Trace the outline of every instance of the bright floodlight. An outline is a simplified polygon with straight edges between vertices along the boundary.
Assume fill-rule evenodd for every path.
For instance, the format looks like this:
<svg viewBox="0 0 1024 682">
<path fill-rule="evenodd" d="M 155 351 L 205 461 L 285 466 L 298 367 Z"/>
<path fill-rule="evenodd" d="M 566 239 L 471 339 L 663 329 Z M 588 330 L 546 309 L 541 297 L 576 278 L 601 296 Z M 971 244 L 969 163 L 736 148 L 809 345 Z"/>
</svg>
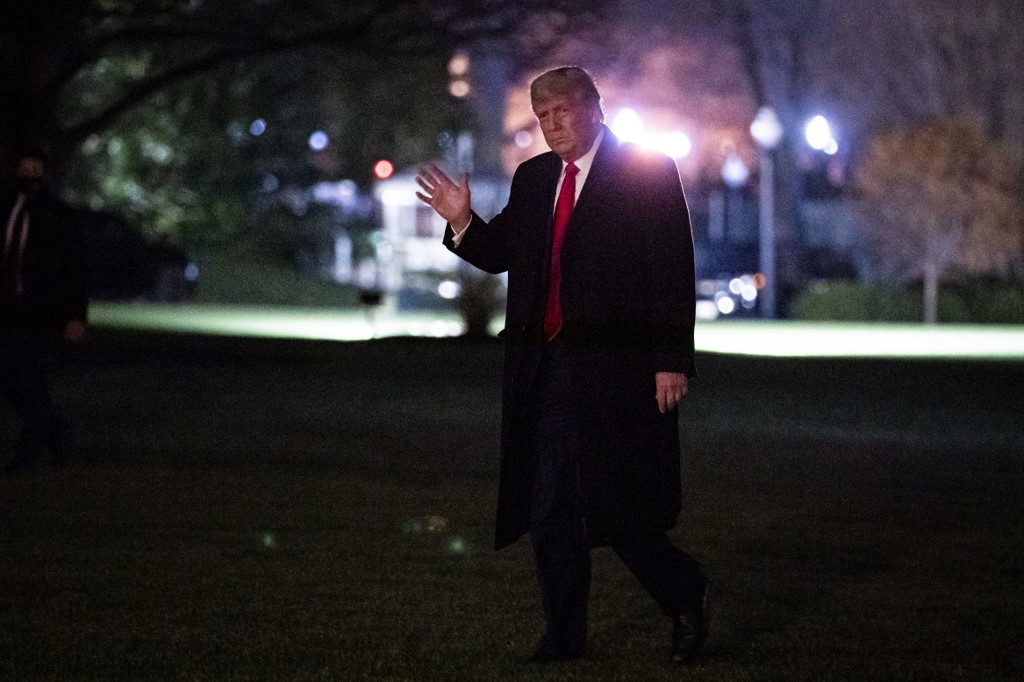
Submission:
<svg viewBox="0 0 1024 682">
<path fill-rule="evenodd" d="M 640 143 L 643 136 L 644 125 L 638 114 L 632 108 L 624 108 L 617 114 L 612 122 L 611 127 L 614 134 L 622 140 L 629 142 Z"/>
<path fill-rule="evenodd" d="M 681 159 L 687 157 L 692 150 L 692 143 L 689 137 L 684 133 L 677 131 L 664 136 L 662 143 L 662 151 L 674 159 Z"/>
<path fill-rule="evenodd" d="M 741 157 L 735 154 L 731 154 L 725 161 L 722 170 L 722 177 L 725 183 L 731 188 L 738 188 L 743 186 L 749 178 L 749 169 L 744 162 Z"/>
<path fill-rule="evenodd" d="M 811 147 L 817 150 L 824 150 L 830 146 L 830 143 L 835 143 L 828 121 L 822 116 L 818 115 L 813 117 L 807 124 L 805 130 L 805 136 L 808 143 Z"/>
<path fill-rule="evenodd" d="M 773 109 L 769 107 L 761 107 L 750 127 L 750 131 L 752 136 L 759 145 L 767 149 L 771 149 L 775 148 L 781 139 L 783 131 L 782 127 Z"/>
<path fill-rule="evenodd" d="M 309 138 L 308 143 L 310 148 L 314 151 L 321 151 L 327 148 L 329 141 L 328 135 L 322 131 L 315 131 Z"/>
<path fill-rule="evenodd" d="M 838 151 L 838 144 L 836 140 L 830 139 L 823 150 L 826 154 L 831 155 L 835 155 Z"/>
</svg>

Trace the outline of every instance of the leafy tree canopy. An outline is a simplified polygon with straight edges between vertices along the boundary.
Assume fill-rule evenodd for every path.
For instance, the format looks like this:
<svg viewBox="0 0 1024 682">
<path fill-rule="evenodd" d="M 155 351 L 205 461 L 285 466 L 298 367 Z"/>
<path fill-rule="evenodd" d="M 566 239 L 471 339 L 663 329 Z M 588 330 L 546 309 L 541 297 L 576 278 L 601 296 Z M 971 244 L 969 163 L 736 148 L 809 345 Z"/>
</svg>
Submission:
<svg viewBox="0 0 1024 682">
<path fill-rule="evenodd" d="M 445 97 L 445 59 L 457 48 L 478 39 L 503 39 L 535 12 L 584 4 L 578 0 L 501 2 L 494 0 L 446 0 L 398 2 L 382 0 L 5 0 L 0 8 L 0 156 L 6 170 L 17 149 L 36 145 L 50 150 L 56 172 L 90 205 L 132 212 L 154 230 L 178 232 L 191 240 L 218 239 L 244 229 L 246 206 L 260 190 L 318 176 L 366 179 L 373 158 L 387 156 L 400 165 L 432 155 L 438 131 L 468 124 L 467 112 Z M 306 140 L 319 129 L 331 139 L 328 153 L 312 158 Z M 254 135 L 253 122 L 259 119 L 266 129 Z"/>
</svg>

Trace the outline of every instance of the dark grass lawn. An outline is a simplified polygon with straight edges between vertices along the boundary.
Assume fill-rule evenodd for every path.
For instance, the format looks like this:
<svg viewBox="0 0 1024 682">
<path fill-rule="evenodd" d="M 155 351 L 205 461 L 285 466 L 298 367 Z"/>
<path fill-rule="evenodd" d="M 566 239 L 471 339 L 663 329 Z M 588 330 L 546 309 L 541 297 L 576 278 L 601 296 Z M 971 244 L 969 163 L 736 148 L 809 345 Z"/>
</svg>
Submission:
<svg viewBox="0 0 1024 682">
<path fill-rule="evenodd" d="M 525 662 L 540 629 L 539 607 L 526 543 L 496 555 L 490 548 L 496 464 L 500 355 L 498 343 L 404 340 L 346 344 L 238 340 L 98 333 L 91 346 L 72 361 L 60 385 L 62 400 L 76 419 L 80 456 L 76 465 L 0 481 L 0 678 L 14 680 L 494 680 L 1017 680 L 1024 676 L 1024 426 L 1019 422 L 1024 369 L 1020 364 L 794 360 L 706 356 L 683 418 L 685 509 L 676 538 L 703 560 L 719 586 L 713 631 L 701 664 L 683 671 L 666 666 L 667 625 L 629 575 L 605 549 L 596 552 L 588 659 L 541 669 Z M 0 416 L 4 449 L 11 443 L 10 420 Z"/>
</svg>

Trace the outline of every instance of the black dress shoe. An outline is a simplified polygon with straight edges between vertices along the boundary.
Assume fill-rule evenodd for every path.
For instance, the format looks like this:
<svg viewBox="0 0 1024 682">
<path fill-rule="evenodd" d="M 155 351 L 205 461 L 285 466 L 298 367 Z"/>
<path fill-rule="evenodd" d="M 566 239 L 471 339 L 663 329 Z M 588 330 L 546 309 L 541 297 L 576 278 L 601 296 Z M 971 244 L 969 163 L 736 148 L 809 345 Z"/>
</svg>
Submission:
<svg viewBox="0 0 1024 682">
<path fill-rule="evenodd" d="M 709 581 L 705 586 L 700 603 L 695 607 L 684 610 L 673 617 L 673 625 L 671 643 L 671 663 L 676 664 L 684 664 L 692 662 L 707 638 L 709 627 L 709 614 L 711 590 Z"/>
</svg>

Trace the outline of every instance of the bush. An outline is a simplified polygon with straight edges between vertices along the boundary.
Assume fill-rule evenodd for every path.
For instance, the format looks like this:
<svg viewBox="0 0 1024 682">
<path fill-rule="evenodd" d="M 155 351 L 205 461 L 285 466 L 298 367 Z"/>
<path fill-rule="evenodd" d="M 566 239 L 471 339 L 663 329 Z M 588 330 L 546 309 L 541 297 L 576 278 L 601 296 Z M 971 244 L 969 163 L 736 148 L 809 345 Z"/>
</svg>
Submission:
<svg viewBox="0 0 1024 682">
<path fill-rule="evenodd" d="M 924 318 L 921 285 L 906 287 L 833 281 L 815 283 L 795 300 L 790 310 L 790 316 L 797 320 L 836 321 L 919 322 Z M 966 283 L 941 286 L 938 302 L 938 321 L 942 323 L 1024 324 L 1024 287 L 993 284 Z"/>
</svg>

